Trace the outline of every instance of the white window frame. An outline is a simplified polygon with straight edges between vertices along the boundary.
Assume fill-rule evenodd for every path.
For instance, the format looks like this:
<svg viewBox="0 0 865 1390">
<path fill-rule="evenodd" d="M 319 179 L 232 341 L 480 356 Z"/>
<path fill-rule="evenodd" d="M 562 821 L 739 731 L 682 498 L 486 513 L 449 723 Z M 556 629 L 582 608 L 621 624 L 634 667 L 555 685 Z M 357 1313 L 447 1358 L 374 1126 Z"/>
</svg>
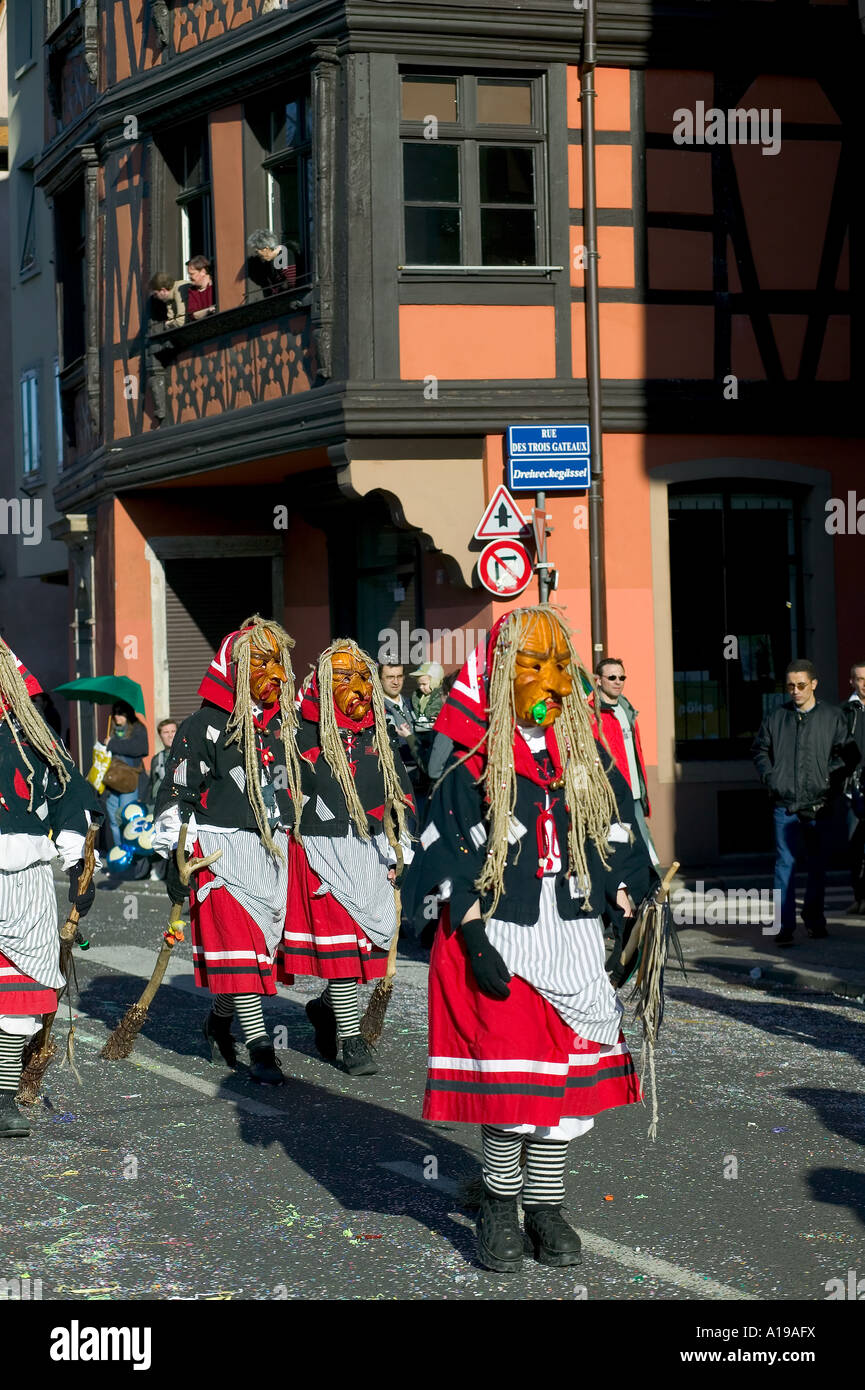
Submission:
<svg viewBox="0 0 865 1390">
<path fill-rule="evenodd" d="M 21 371 L 19 387 L 21 410 L 22 463 L 24 476 L 28 477 L 40 471 L 41 461 L 39 421 L 39 374 L 38 367 Z"/>
</svg>

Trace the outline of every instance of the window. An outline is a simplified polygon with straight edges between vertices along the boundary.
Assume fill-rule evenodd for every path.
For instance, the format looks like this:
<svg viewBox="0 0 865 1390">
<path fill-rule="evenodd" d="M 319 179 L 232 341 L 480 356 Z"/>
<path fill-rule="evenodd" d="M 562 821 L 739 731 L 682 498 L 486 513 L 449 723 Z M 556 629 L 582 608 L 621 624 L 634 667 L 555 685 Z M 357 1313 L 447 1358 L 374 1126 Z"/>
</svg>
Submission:
<svg viewBox="0 0 865 1390">
<path fill-rule="evenodd" d="M 669 489 L 670 552 L 677 757 L 691 758 L 748 757 L 752 740 L 767 712 L 784 699 L 784 669 L 802 641 L 801 550 L 798 494 L 724 483 L 710 487 L 683 485 Z"/>
<path fill-rule="evenodd" d="M 20 382 L 23 473 L 30 474 L 38 470 L 40 466 L 40 448 L 38 398 L 38 373 L 35 369 L 22 372 Z"/>
<path fill-rule="evenodd" d="M 535 266 L 544 254 L 543 181 L 545 176 L 543 92 L 540 79 L 404 74 L 401 80 L 401 132 L 403 143 L 404 253 L 405 266 Z"/>
<path fill-rule="evenodd" d="M 19 188 L 19 243 L 20 249 L 18 275 L 24 275 L 37 268 L 36 240 L 36 192 L 32 170 L 25 169 L 18 172 Z"/>
<path fill-rule="evenodd" d="M 85 316 L 86 294 L 86 216 L 84 182 L 82 177 L 69 189 L 56 195 L 54 203 L 57 276 L 61 331 L 61 356 L 64 369 L 84 355 L 86 338 Z"/>
<path fill-rule="evenodd" d="M 293 257 L 296 270 L 295 286 L 310 284 L 312 277 L 312 262 L 314 199 L 309 96 L 304 89 L 294 88 L 279 97 L 270 97 L 259 103 L 250 103 L 246 109 L 249 129 L 256 148 L 255 163 L 264 173 L 264 199 L 262 204 L 258 190 L 251 190 L 247 209 L 250 230 L 256 225 L 273 232 Z"/>
<path fill-rule="evenodd" d="M 206 121 L 200 120 L 160 134 L 155 142 L 163 160 L 160 171 L 163 195 L 161 202 L 161 235 L 155 248 L 151 272 L 165 270 L 180 279 L 185 278 L 185 268 L 191 256 L 202 255 L 212 260 L 214 252 L 213 219 L 208 130 Z"/>
<path fill-rule="evenodd" d="M 57 467 L 58 472 L 62 471 L 64 456 L 64 435 L 59 358 L 55 357 L 53 361 L 54 383 L 55 435 Z"/>
<path fill-rule="evenodd" d="M 81 6 L 82 0 L 59 0 L 58 8 L 60 22 L 70 14 Z"/>
</svg>

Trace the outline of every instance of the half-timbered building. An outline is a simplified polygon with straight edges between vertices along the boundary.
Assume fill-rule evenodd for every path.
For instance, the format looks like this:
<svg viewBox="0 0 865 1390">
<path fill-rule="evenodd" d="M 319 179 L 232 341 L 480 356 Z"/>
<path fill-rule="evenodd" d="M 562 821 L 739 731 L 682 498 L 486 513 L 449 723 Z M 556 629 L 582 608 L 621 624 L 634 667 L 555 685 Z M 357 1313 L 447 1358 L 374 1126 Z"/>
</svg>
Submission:
<svg viewBox="0 0 865 1390">
<path fill-rule="evenodd" d="M 580 67 L 583 14 L 570 0 L 440 0 L 435 6 L 402 0 L 47 1 L 45 139 L 33 175 L 53 207 L 64 458 L 55 496 L 71 551 L 73 627 L 94 627 L 93 668 L 125 671 L 143 683 L 152 717 L 190 712 L 203 659 L 221 633 L 255 609 L 276 612 L 297 639 L 299 671 L 333 633 L 348 632 L 375 649 L 386 630 L 485 629 L 501 606 L 476 586 L 474 526 L 502 474 L 507 425 L 587 419 Z M 830 695 L 860 647 L 862 542 L 855 523 L 862 434 L 853 385 L 862 360 L 861 84 L 863 39 L 856 4 L 809 0 L 600 0 L 596 154 L 605 465 L 604 504 L 609 650 L 627 662 L 629 696 L 639 709 L 660 851 L 693 862 L 762 847 L 764 804 L 747 755 L 752 734 L 783 688 L 783 668 L 793 653 L 816 659 Z M 589 652 L 589 549 L 585 495 L 551 499 L 558 591 Z M 174 326 L 154 323 L 149 282 L 159 271 L 182 282 L 191 256 L 212 262 L 213 307 Z M 272 232 L 281 246 L 283 279 L 262 277 L 246 243 L 254 231 Z M 827 503 L 850 495 L 854 530 L 827 531 Z"/>
</svg>

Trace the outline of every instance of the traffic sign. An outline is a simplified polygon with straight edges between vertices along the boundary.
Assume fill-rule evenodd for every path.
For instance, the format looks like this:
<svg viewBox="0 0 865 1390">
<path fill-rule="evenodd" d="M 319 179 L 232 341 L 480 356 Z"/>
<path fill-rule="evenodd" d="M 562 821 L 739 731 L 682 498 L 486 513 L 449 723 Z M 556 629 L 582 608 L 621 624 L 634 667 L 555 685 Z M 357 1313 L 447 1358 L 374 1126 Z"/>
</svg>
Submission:
<svg viewBox="0 0 865 1390">
<path fill-rule="evenodd" d="M 551 492 L 583 491 L 590 487 L 590 442 L 588 424 L 569 425 L 509 426 L 507 434 L 508 462 L 507 476 L 508 486 L 512 491 Z"/>
<path fill-rule="evenodd" d="M 478 575 L 485 588 L 495 595 L 511 597 L 519 594 L 527 587 L 532 575 L 532 563 L 524 545 L 511 539 L 500 539 L 487 545 L 478 559 Z"/>
<path fill-rule="evenodd" d="M 526 519 L 521 513 L 517 504 L 504 485 L 498 485 L 474 533 L 476 539 L 491 540 L 511 535 L 519 535 L 527 530 L 528 524 Z"/>
</svg>

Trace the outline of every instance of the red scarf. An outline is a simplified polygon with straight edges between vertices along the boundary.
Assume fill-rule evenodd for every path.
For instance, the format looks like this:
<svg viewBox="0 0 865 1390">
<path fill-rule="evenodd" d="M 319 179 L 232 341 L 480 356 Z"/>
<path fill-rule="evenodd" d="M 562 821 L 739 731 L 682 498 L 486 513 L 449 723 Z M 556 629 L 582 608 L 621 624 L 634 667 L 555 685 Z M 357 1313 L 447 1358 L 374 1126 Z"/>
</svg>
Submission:
<svg viewBox="0 0 865 1390">
<path fill-rule="evenodd" d="M 224 638 L 199 687 L 197 693 L 208 702 L 229 713 L 233 713 L 236 697 L 236 663 L 232 658 L 232 651 L 235 640 L 245 631 L 250 631 L 249 627 L 230 633 Z M 279 712 L 279 701 L 262 709 L 261 716 L 254 716 L 254 722 L 258 728 L 265 728 Z"/>
<path fill-rule="evenodd" d="M 315 723 L 320 722 L 320 695 L 317 677 L 317 671 L 313 671 L 304 682 L 299 695 L 300 712 L 303 717 Z M 337 728 L 354 732 L 371 727 L 375 720 L 374 712 L 372 706 L 360 720 L 355 720 L 345 716 L 334 702 L 333 707 Z"/>
<path fill-rule="evenodd" d="M 461 749 L 472 749 L 486 736 L 488 724 L 488 690 L 497 639 L 502 625 L 511 614 L 503 614 L 494 625 L 486 643 L 478 646 L 463 666 L 434 725 L 434 731 L 443 733 Z M 548 775 L 543 772 L 519 730 L 515 728 L 513 749 L 516 774 L 544 787 L 562 776 L 562 763 L 553 724 L 545 730 L 546 748 L 552 763 L 552 772 Z M 476 780 L 482 776 L 486 765 L 485 742 L 466 762 L 466 766 Z"/>
</svg>

